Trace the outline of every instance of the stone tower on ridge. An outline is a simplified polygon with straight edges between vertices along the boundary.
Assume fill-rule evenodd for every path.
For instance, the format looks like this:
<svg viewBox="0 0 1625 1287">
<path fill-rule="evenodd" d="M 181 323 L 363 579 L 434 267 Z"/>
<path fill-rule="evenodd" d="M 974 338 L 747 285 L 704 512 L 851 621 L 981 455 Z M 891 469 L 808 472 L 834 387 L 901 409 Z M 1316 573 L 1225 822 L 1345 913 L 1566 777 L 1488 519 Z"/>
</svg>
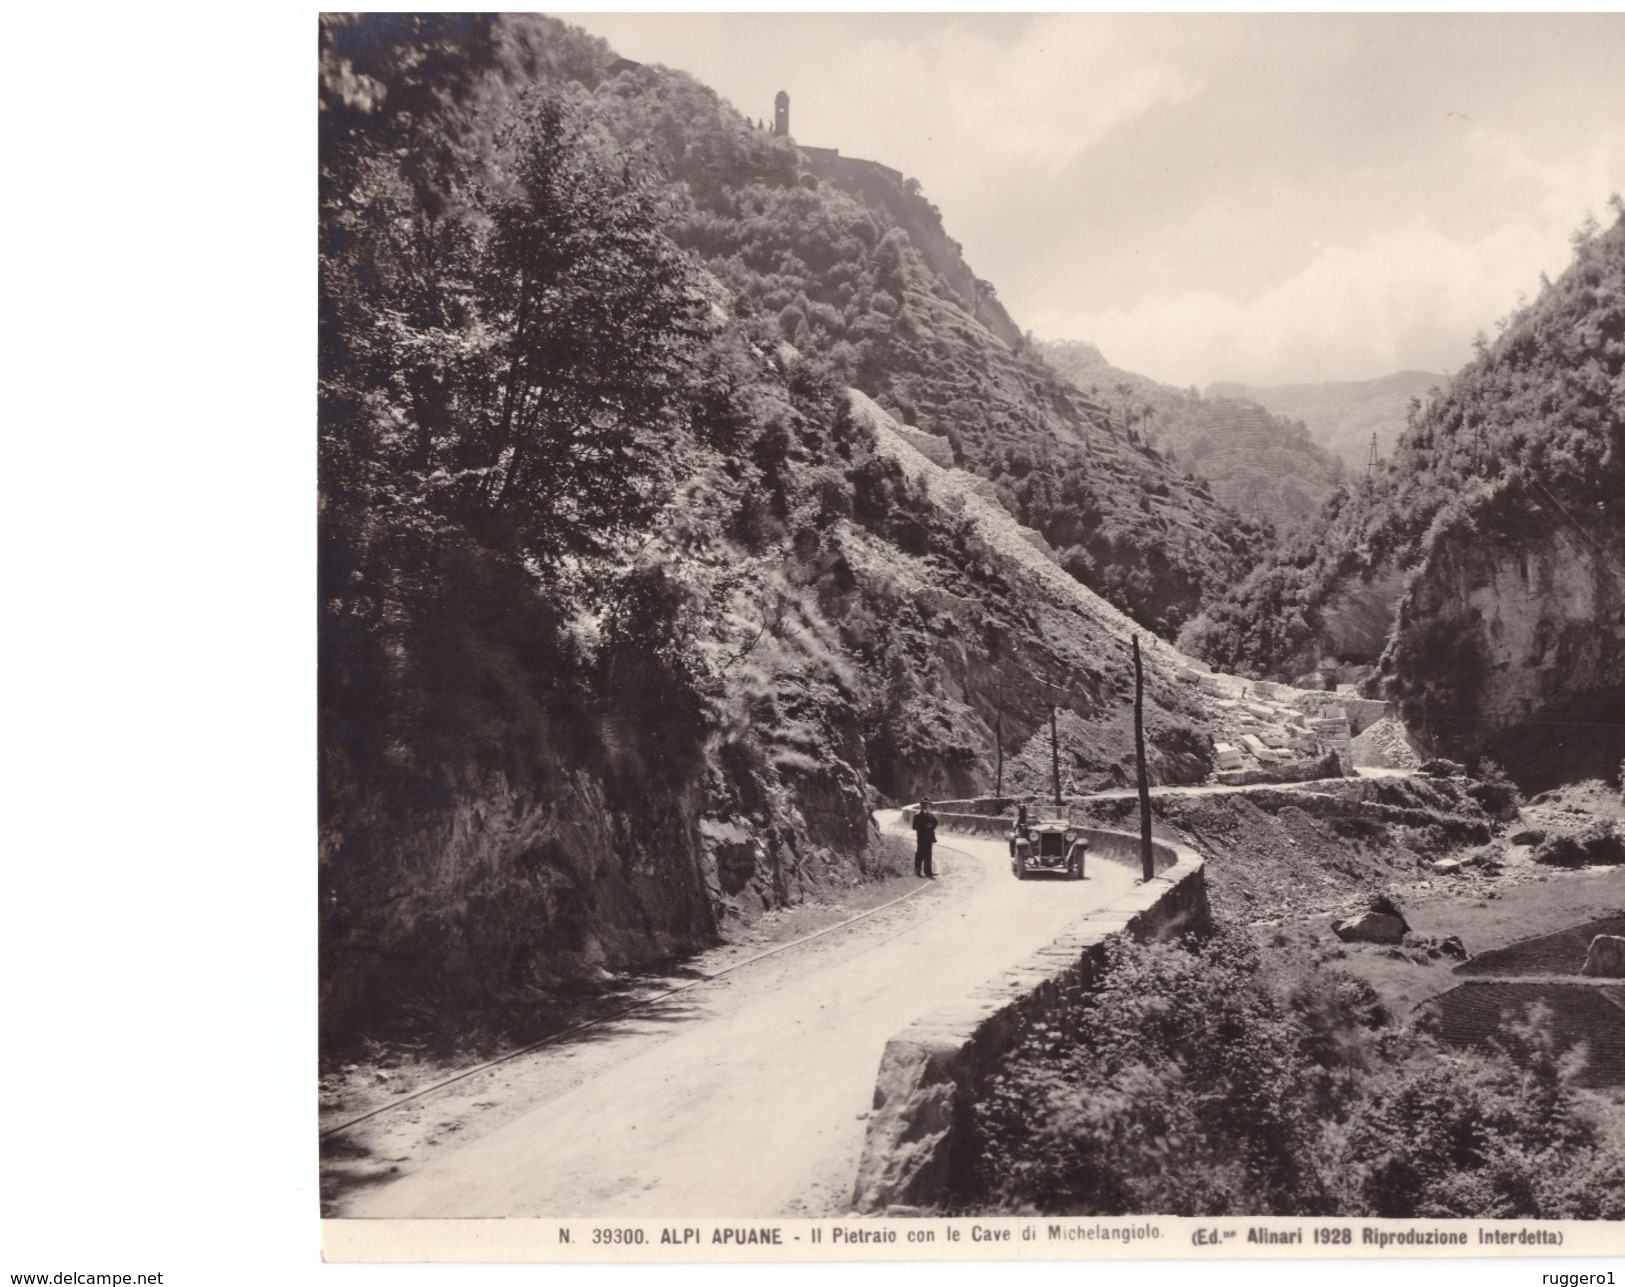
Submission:
<svg viewBox="0 0 1625 1287">
<path fill-rule="evenodd" d="M 789 122 L 789 95 L 782 88 L 775 97 L 775 112 L 773 133 L 775 137 L 788 137 L 790 133 Z"/>
</svg>

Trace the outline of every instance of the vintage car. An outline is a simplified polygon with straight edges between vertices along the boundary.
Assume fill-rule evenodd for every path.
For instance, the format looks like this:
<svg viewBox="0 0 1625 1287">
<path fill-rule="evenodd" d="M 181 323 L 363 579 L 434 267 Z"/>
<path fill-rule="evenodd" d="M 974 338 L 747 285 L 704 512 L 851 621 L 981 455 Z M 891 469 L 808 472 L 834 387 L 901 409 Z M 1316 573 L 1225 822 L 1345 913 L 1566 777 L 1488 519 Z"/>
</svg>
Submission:
<svg viewBox="0 0 1625 1287">
<path fill-rule="evenodd" d="M 1011 831 L 1008 837 L 1014 876 L 1023 880 L 1035 873 L 1051 873 L 1075 880 L 1084 879 L 1084 860 L 1088 841 L 1082 840 L 1079 830 L 1066 821 L 1039 821 Z"/>
</svg>

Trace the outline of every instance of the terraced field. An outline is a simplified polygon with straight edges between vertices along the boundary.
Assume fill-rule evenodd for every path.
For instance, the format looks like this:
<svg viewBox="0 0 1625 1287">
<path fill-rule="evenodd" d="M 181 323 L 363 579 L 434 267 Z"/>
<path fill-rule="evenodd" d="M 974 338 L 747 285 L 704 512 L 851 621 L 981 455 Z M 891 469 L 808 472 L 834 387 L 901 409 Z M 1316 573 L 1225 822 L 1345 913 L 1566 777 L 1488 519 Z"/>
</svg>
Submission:
<svg viewBox="0 0 1625 1287">
<path fill-rule="evenodd" d="M 1551 1030 L 1561 1049 L 1566 1051 L 1583 1043 L 1587 1048 L 1587 1063 L 1576 1084 L 1596 1088 L 1625 1086 L 1625 986 L 1553 982 L 1500 982 L 1475 981 L 1463 984 L 1426 1004 L 1437 1018 L 1439 1038 L 1450 1044 L 1484 1046 L 1527 1017 L 1529 1010 L 1537 1004 L 1547 1008 Z"/>
<path fill-rule="evenodd" d="M 1588 946 L 1595 935 L 1625 935 L 1625 915 L 1613 915 L 1554 933 L 1520 941 L 1503 948 L 1487 950 L 1456 969 L 1457 974 L 1503 978 L 1511 976 L 1548 975 L 1579 975 L 1586 959 Z"/>
</svg>

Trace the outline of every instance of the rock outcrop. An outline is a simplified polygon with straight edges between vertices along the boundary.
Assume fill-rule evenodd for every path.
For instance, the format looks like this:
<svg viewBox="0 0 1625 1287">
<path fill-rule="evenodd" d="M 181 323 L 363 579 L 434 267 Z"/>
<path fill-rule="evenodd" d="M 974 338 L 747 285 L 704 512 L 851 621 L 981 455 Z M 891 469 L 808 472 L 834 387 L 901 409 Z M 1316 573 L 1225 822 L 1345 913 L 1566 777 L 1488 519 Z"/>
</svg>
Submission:
<svg viewBox="0 0 1625 1287">
<path fill-rule="evenodd" d="M 1402 942 L 1408 929 L 1406 922 L 1401 917 L 1373 911 L 1369 911 L 1358 916 L 1338 921 L 1331 927 L 1338 938 L 1344 941 L 1395 944 Z"/>
<path fill-rule="evenodd" d="M 1610 978 L 1625 978 L 1625 936 L 1599 935 L 1591 940 L 1581 973 L 1588 976 Z"/>
<path fill-rule="evenodd" d="M 1565 530 L 1533 513 L 1527 540 L 1449 539 L 1441 542 L 1413 580 L 1388 664 L 1394 691 L 1404 699 L 1413 726 L 1425 722 L 1457 759 L 1486 754 L 1535 784 L 1579 776 L 1608 776 L 1625 753 L 1625 532 L 1601 525 L 1583 535 Z"/>
</svg>

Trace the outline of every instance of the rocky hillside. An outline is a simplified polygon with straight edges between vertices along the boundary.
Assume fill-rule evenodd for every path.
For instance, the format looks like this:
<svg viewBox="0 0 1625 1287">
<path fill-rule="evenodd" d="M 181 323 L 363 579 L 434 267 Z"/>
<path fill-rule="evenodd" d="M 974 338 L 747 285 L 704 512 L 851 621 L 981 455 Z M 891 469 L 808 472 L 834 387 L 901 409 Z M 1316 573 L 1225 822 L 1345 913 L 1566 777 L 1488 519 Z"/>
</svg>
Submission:
<svg viewBox="0 0 1625 1287">
<path fill-rule="evenodd" d="M 380 1034 L 429 1039 L 532 1032 L 581 986 L 712 941 L 722 925 L 866 876 L 876 862 L 869 810 L 879 799 L 986 792 L 998 751 L 1030 740 L 1057 700 L 1074 723 L 1071 769 L 1083 786 L 1119 781 L 1129 763 L 1127 638 L 1139 628 L 1073 573 L 1167 628 L 1252 552 L 1258 535 L 1043 365 L 976 319 L 996 316 L 933 269 L 884 202 L 819 179 L 793 145 L 756 130 L 692 79 L 657 68 L 619 67 L 605 45 L 549 18 L 415 15 L 322 20 L 319 536 L 321 975 L 324 1041 L 330 1052 Z M 1153 772 L 1166 782 L 1201 779 L 1213 755 L 1200 690 L 1173 649 L 1147 639 Z"/>
<path fill-rule="evenodd" d="M 1275 415 L 1301 422 L 1314 442 L 1340 460 L 1356 475 L 1365 472 L 1374 434 L 1380 458 L 1389 455 L 1406 426 L 1412 400 L 1425 403 L 1447 382 L 1447 376 L 1417 371 L 1403 371 L 1367 381 L 1330 382 L 1260 387 L 1232 382 L 1213 383 L 1205 390 L 1208 398 L 1244 399 L 1259 404 Z"/>
<path fill-rule="evenodd" d="M 1181 390 L 1111 366 L 1094 345 L 1075 342 L 1043 342 L 1039 350 L 1060 373 L 1178 467 L 1207 482 L 1216 498 L 1245 516 L 1270 522 L 1278 532 L 1295 528 L 1313 514 L 1344 477 L 1343 464 L 1314 443 L 1301 422 L 1276 414 L 1243 395 L 1198 394 L 1195 389 Z"/>
<path fill-rule="evenodd" d="M 1490 755 L 1533 784 L 1580 774 L 1615 774 L 1625 747 L 1625 305 L 1625 216 L 1609 229 L 1579 235 L 1574 263 L 1469 363 L 1425 410 L 1415 413 L 1390 462 L 1369 481 L 1339 491 L 1308 530 L 1185 630 L 1185 645 L 1209 660 L 1252 673 L 1289 675 L 1352 657 L 1380 664 L 1372 686 L 1403 702 L 1406 721 L 1428 746 L 1459 756 Z"/>
<path fill-rule="evenodd" d="M 681 196 L 687 206 L 671 233 L 727 286 L 739 316 L 769 318 L 798 350 L 822 358 L 897 419 L 947 441 L 954 462 L 989 479 L 1008 510 L 1051 542 L 1068 573 L 1167 637 L 1207 599 L 1242 574 L 1266 533 L 1261 522 L 1242 519 L 1203 484 L 1169 463 L 1121 418 L 1062 378 L 1017 335 L 990 285 L 974 276 L 916 185 L 884 166 L 791 147 L 752 135 L 738 117 L 679 74 L 648 68 L 618 76 L 612 95 L 593 100 L 630 146 L 649 133 L 683 132 L 682 157 L 696 153 L 696 140 L 720 133 L 733 140 L 731 183 L 712 195 L 688 178 Z M 652 125 L 626 105 L 649 95 L 683 107 L 673 124 Z M 669 165 L 681 175 L 687 162 L 675 158 Z"/>
</svg>

